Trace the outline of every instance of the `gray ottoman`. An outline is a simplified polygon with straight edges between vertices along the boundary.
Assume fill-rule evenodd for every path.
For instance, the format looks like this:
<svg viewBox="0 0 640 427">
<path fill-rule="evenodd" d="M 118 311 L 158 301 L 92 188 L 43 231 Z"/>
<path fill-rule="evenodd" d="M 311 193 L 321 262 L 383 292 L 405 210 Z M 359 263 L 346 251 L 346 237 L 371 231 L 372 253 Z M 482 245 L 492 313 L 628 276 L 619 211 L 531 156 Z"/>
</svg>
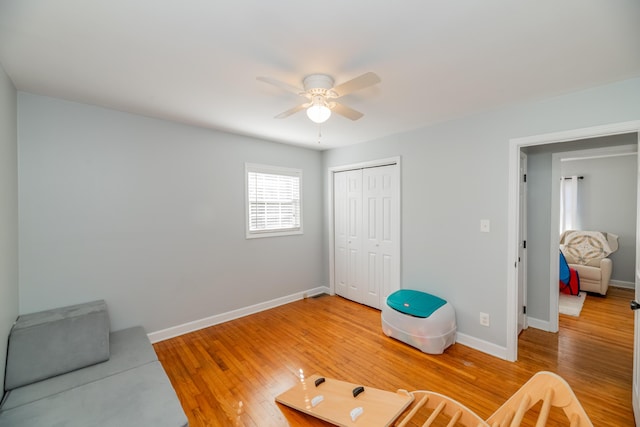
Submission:
<svg viewBox="0 0 640 427">
<path fill-rule="evenodd" d="M 92 365 L 109 359 L 109 337 L 110 327 L 106 304 L 103 300 L 19 316 L 9 335 L 5 389 L 9 390 Z"/>
</svg>

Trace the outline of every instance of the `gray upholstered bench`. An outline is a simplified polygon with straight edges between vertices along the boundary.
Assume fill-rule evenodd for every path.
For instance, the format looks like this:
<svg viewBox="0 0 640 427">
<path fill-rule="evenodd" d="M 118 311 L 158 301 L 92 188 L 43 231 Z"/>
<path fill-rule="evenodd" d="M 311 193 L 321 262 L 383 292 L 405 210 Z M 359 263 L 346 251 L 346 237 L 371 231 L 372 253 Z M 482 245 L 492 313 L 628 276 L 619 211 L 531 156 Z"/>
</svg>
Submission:
<svg viewBox="0 0 640 427">
<path fill-rule="evenodd" d="M 136 327 L 114 332 L 109 332 L 109 321 L 104 300 L 20 316 L 10 333 L 6 366 L 5 387 L 6 393 L 0 409 L 0 427 L 41 426 L 187 426 L 188 422 L 171 384 L 153 349 L 143 328 Z"/>
</svg>

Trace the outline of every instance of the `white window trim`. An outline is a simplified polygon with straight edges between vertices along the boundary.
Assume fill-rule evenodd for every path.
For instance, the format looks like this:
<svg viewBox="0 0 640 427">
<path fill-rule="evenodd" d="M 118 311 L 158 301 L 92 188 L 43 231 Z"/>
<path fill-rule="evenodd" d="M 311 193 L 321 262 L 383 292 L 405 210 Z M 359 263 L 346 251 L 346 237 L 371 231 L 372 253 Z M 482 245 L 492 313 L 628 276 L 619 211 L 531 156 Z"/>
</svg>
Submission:
<svg viewBox="0 0 640 427">
<path fill-rule="evenodd" d="M 245 163 L 245 169 L 244 173 L 245 179 L 245 227 L 246 239 L 295 235 L 303 234 L 303 174 L 301 169 L 289 168 L 250 163 Z M 249 172 L 254 172 L 271 174 L 295 176 L 299 178 L 299 192 L 300 214 L 300 224 L 299 228 L 288 230 L 279 230 L 251 231 L 249 225 L 250 206 L 249 199 L 249 187 L 248 176 Z"/>
</svg>

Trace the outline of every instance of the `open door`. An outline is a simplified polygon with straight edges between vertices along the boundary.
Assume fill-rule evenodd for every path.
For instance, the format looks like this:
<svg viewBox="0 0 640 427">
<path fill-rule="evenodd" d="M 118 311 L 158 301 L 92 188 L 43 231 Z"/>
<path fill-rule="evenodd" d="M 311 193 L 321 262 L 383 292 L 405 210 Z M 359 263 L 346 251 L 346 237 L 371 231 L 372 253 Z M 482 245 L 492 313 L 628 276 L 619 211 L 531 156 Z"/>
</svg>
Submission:
<svg viewBox="0 0 640 427">
<path fill-rule="evenodd" d="M 631 302 L 631 307 L 634 311 L 634 339 L 633 362 L 632 397 L 632 402 L 635 421 L 636 426 L 640 426 L 640 335 L 639 320 L 640 312 L 638 302 L 639 298 L 640 276 L 640 158 L 639 156 L 638 168 L 639 166 L 638 183 L 638 200 L 637 205 L 638 219 L 636 225 L 636 258 L 635 281 L 635 300 Z M 638 151 L 640 155 L 640 131 L 637 136 L 638 138 Z"/>
<path fill-rule="evenodd" d="M 527 163 L 527 157 L 525 153 L 520 151 L 520 177 L 519 208 L 519 232 L 518 263 L 518 320 L 517 331 L 519 335 L 523 329 L 527 329 L 526 302 L 527 289 L 526 285 L 527 275 L 527 256 L 526 251 L 527 229 L 527 196 L 526 185 Z"/>
<path fill-rule="evenodd" d="M 640 271 L 638 270 L 639 260 L 637 254 L 636 265 L 636 269 L 635 282 L 636 286 L 635 295 L 635 300 L 631 302 L 631 308 L 635 310 L 634 317 L 634 341 L 633 360 L 632 399 L 633 410 L 636 426 L 640 426 L 640 394 L 639 390 L 640 378 L 640 371 L 639 367 L 640 363 L 640 353 L 639 344 L 640 334 L 638 317 L 640 313 L 638 310 L 640 306 L 637 302 L 639 298 L 638 286 L 640 281 Z M 637 237 L 637 247 L 639 242 Z"/>
</svg>

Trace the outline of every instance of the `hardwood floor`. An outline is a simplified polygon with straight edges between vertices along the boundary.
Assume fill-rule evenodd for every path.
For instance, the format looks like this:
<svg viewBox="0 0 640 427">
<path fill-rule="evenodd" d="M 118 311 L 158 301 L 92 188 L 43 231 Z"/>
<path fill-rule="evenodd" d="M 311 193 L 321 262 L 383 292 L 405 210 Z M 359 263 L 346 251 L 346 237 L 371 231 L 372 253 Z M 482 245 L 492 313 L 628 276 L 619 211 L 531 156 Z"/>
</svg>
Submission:
<svg viewBox="0 0 640 427">
<path fill-rule="evenodd" d="M 426 389 L 447 395 L 466 405 L 485 419 L 537 371 L 546 370 L 558 373 L 570 384 L 595 426 L 634 426 L 631 402 L 633 331 L 633 315 L 628 305 L 634 291 L 611 287 L 606 298 L 588 295 L 580 318 L 560 316 L 560 333 L 554 334 L 530 328 L 522 332 L 519 341 L 519 361 L 514 363 L 504 361 L 459 344 L 452 345 L 443 355 L 429 355 L 385 336 L 380 327 L 380 311 L 334 296 L 324 296 L 307 299 L 157 343 L 154 347 L 178 394 L 191 426 L 325 426 L 330 425 L 276 403 L 274 398 L 295 384 L 301 368 L 306 375 L 316 374 L 391 391 Z"/>
</svg>

